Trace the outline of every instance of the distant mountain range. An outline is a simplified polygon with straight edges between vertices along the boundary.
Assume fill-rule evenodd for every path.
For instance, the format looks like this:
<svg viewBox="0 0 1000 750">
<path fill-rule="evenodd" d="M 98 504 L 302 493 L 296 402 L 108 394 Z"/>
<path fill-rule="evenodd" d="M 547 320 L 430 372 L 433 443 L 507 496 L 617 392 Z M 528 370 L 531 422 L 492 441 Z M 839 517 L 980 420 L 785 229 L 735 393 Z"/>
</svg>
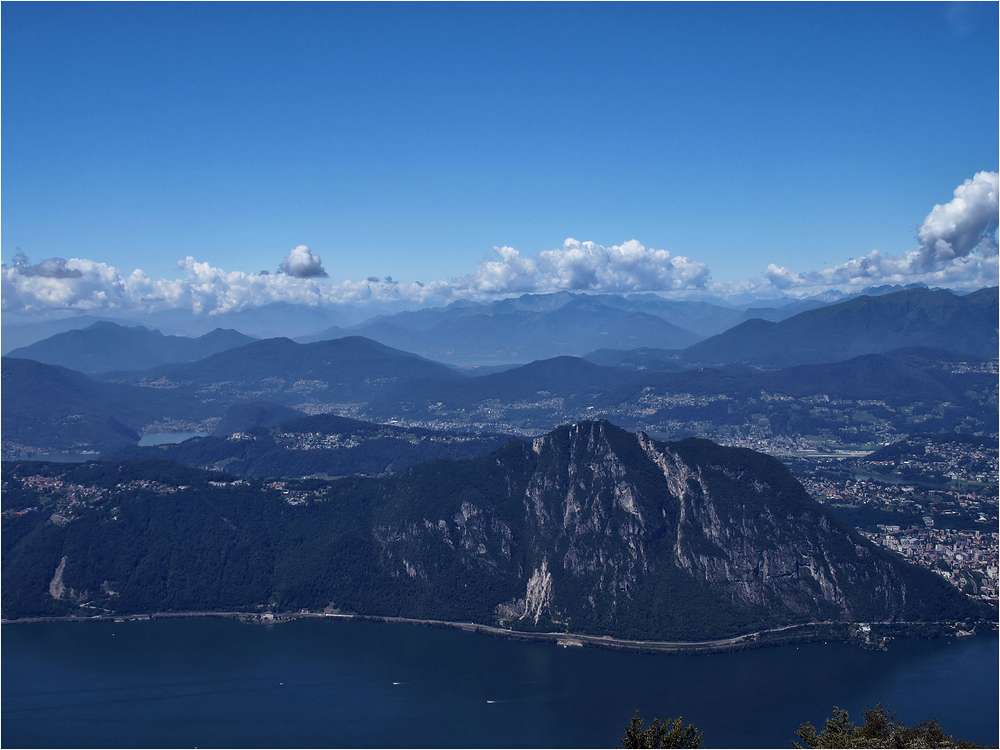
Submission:
<svg viewBox="0 0 1000 750">
<path fill-rule="evenodd" d="M 699 340 L 700 336 L 662 317 L 654 302 L 645 304 L 610 295 L 578 295 L 561 293 L 549 295 L 526 295 L 515 300 L 504 300 L 488 305 L 454 304 L 446 308 L 386 316 L 349 329 L 333 328 L 298 340 L 311 341 L 359 335 L 435 359 L 456 364 L 523 362 L 566 354 L 582 354 L 599 346 L 626 347 L 649 345 L 671 348 L 683 348 Z M 739 321 L 739 312 L 717 308 L 717 316 Z"/>
<path fill-rule="evenodd" d="M 861 296 L 829 305 L 813 300 L 785 304 L 779 308 L 725 308 L 705 302 L 669 301 L 654 295 L 592 295 L 564 293 L 525 296 L 486 304 L 457 302 L 445 308 L 427 309 L 378 318 L 350 329 L 336 328 L 298 339 L 301 344 L 361 336 L 427 358 L 461 364 L 525 362 L 565 355 L 584 356 L 597 364 L 645 369 L 675 370 L 740 363 L 769 368 L 843 360 L 864 354 L 883 353 L 905 347 L 932 347 L 988 358 L 997 353 L 997 288 L 984 289 L 961 297 L 945 290 L 916 288 L 894 291 L 887 287 L 874 296 Z M 140 326 L 127 327 L 100 320 L 86 328 L 63 332 L 13 351 L 9 355 L 67 367 L 87 373 L 134 372 L 196 360 L 251 343 L 255 340 L 234 330 L 217 329 L 198 338 L 167 336 Z"/>
<path fill-rule="evenodd" d="M 927 347 L 950 350 L 983 358 L 994 358 L 998 351 L 998 288 L 993 286 L 961 297 L 945 290 L 912 289 L 873 297 L 863 296 L 796 315 L 779 322 L 750 320 L 688 348 L 678 357 L 685 366 L 716 366 L 732 363 L 744 363 L 774 368 L 796 365 L 839 361 L 865 354 L 879 354 L 906 347 Z"/>
<path fill-rule="evenodd" d="M 961 363 L 996 358 L 998 290 L 992 287 L 961 297 L 942 290 L 911 289 L 855 299 L 799 313 L 776 323 L 757 318 L 684 349 L 602 349 L 589 354 L 591 361 L 559 356 L 477 377 L 465 377 L 452 367 L 357 336 L 300 344 L 287 339 L 252 341 L 188 362 L 175 362 L 150 369 L 101 372 L 102 387 L 60 371 L 4 362 L 4 455 L 22 455 L 33 450 L 102 450 L 131 441 L 131 433 L 188 422 L 206 431 L 234 404 L 268 401 L 306 413 L 331 413 L 379 421 L 402 419 L 415 426 L 507 432 L 546 430 L 565 422 L 601 415 L 663 435 L 701 434 L 725 440 L 726 430 L 753 416 L 763 435 L 857 436 L 856 443 L 897 438 L 900 433 L 934 428 L 966 433 L 995 429 L 996 381 L 989 368 Z M 127 359 L 130 366 L 177 346 L 191 356 L 246 339 L 235 332 L 220 331 L 192 340 L 100 322 L 85 330 L 63 333 L 27 348 L 38 356 L 71 360 L 88 369 Z M 630 311 L 636 299 L 606 295 L 600 299 L 568 294 L 530 296 L 496 303 L 489 317 L 465 303 L 448 312 L 430 310 L 409 314 L 413 326 L 496 325 L 522 315 L 528 331 L 563 322 L 595 321 L 613 310 L 629 325 L 649 314 Z M 823 408 L 800 400 L 814 397 L 847 401 Z M 861 401 L 876 402 L 864 406 L 867 422 L 852 423 Z M 480 330 L 484 351 L 496 345 Z M 658 297 L 648 305 L 671 305 Z"/>
<path fill-rule="evenodd" d="M 40 320 L 30 315 L 5 312 L 2 322 L 2 348 L 0 352 L 4 355 L 58 333 L 87 327 L 95 322 L 104 321 L 130 327 L 140 325 L 172 335 L 199 337 L 217 328 L 234 329 L 256 338 L 291 337 L 305 342 L 316 340 L 316 332 L 330 329 L 336 332 L 348 331 L 348 335 L 363 335 L 360 326 L 392 318 L 403 310 L 397 322 L 404 328 L 419 329 L 426 326 L 411 321 L 410 316 L 427 316 L 435 321 L 447 318 L 463 308 L 470 308 L 473 314 L 492 314 L 493 304 L 461 300 L 443 308 L 412 311 L 402 302 L 324 307 L 279 302 L 235 311 L 196 315 L 190 310 L 178 309 L 149 313 L 134 311 L 126 318 L 78 315 Z M 589 295 L 593 299 L 606 299 L 613 307 L 623 299 L 637 310 L 654 314 L 703 338 L 720 332 L 744 319 L 757 318 L 779 320 L 799 312 L 857 296 L 832 291 L 806 299 L 782 298 L 766 300 L 746 295 L 726 300 L 709 297 L 699 300 L 667 300 L 655 294 Z M 521 309 L 551 309 L 566 297 L 581 296 L 565 292 L 556 294 L 527 294 L 515 300 L 501 300 L 495 303 L 499 312 L 510 312 L 503 306 L 512 304 Z M 862 295 L 874 296 L 912 288 L 926 288 L 921 285 L 872 287 L 862 291 Z M 571 352 L 553 350 L 537 354 L 536 359 Z M 734 318 L 734 311 L 743 313 L 741 319 Z"/>
<path fill-rule="evenodd" d="M 811 497 L 777 460 L 752 451 L 722 447 L 700 439 L 664 444 L 596 420 L 563 427 L 531 441 L 514 441 L 480 459 L 423 463 L 383 479 L 249 483 L 156 461 L 93 463 L 75 467 L 22 463 L 4 465 L 3 617 L 65 614 L 181 611 L 325 608 L 358 613 L 474 622 L 526 630 L 553 630 L 641 639 L 701 641 L 812 621 L 954 621 L 982 614 L 978 605 L 939 577 L 871 544 Z"/>
<path fill-rule="evenodd" d="M 358 322 L 371 315 L 348 308 L 323 308 L 318 306 L 280 302 L 274 302 L 265 305 L 224 312 L 216 310 L 207 315 L 193 315 L 190 310 L 171 310 L 132 317 L 147 326 L 192 335 L 200 335 L 218 327 L 235 329 L 258 338 L 294 337 L 336 324 Z"/>
<path fill-rule="evenodd" d="M 138 324 L 133 321 L 128 320 L 104 318 L 99 316 L 83 315 L 39 321 L 11 321 L 9 314 L 4 314 L 2 324 L 2 346 L 0 350 L 5 357 L 10 352 L 27 346 L 62 332 L 86 328 L 97 322 L 109 322 L 124 326 L 134 326 Z"/>
<path fill-rule="evenodd" d="M 780 306 L 744 310 L 701 301 L 671 301 L 653 294 L 597 295 L 562 292 L 550 294 L 528 294 L 487 304 L 462 301 L 445 307 L 383 316 L 346 329 L 335 327 L 297 340 L 304 342 L 358 335 L 454 364 L 525 362 L 562 355 L 582 355 L 597 348 L 626 348 L 649 347 L 681 349 L 750 318 L 782 319 L 825 303 L 816 301 L 790 302 Z"/>
<path fill-rule="evenodd" d="M 89 374 L 114 371 L 144 370 L 167 364 L 198 360 L 220 352 L 249 344 L 256 339 L 233 330 L 217 329 L 198 338 L 189 338 L 181 336 L 165 336 L 159 331 L 139 326 L 127 327 L 106 321 L 98 321 L 86 328 L 66 331 L 10 352 L 9 356 L 65 367 Z"/>
</svg>

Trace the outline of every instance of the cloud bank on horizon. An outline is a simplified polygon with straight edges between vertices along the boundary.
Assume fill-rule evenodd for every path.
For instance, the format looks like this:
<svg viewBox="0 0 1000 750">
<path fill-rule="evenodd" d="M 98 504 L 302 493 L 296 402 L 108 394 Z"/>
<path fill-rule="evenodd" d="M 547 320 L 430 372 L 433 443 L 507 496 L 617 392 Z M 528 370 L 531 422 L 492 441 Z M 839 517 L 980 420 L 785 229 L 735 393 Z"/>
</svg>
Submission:
<svg viewBox="0 0 1000 750">
<path fill-rule="evenodd" d="M 761 277 L 738 282 L 713 282 L 707 264 L 660 249 L 649 248 L 634 240 L 607 247 L 592 242 L 567 239 L 560 248 L 542 251 L 532 260 L 511 247 L 494 247 L 498 259 L 483 262 L 474 273 L 451 280 L 407 284 L 373 278 L 335 283 L 316 281 L 329 276 L 320 259 L 307 245 L 296 245 L 282 260 L 276 273 L 222 270 L 188 257 L 177 263 L 184 275 L 178 279 L 151 279 L 139 268 L 128 274 L 113 266 L 87 259 L 50 258 L 33 264 L 19 251 L 11 264 L 0 267 L 2 310 L 15 313 L 90 312 L 156 312 L 172 309 L 187 310 L 197 315 L 232 312 L 277 302 L 322 306 L 402 302 L 417 305 L 442 304 L 459 299 L 483 300 L 517 294 L 568 291 L 617 293 L 654 292 L 670 296 L 716 296 L 724 298 L 739 295 L 804 297 L 832 290 L 858 292 L 869 286 L 920 283 L 965 291 L 998 284 L 998 173 L 983 171 L 956 188 L 951 202 L 934 206 L 917 231 L 917 248 L 898 256 L 884 255 L 877 250 L 842 264 L 817 271 L 798 272 L 769 263 Z"/>
</svg>

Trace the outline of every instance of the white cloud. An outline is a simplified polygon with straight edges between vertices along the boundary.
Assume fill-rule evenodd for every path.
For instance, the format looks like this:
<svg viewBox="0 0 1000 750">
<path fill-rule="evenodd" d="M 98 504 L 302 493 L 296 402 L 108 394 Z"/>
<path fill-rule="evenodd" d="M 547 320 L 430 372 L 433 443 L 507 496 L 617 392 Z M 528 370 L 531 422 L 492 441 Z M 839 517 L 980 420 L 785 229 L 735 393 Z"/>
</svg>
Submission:
<svg viewBox="0 0 1000 750">
<path fill-rule="evenodd" d="M 918 231 L 918 237 L 921 265 L 928 269 L 938 269 L 953 259 L 965 257 L 978 249 L 985 256 L 997 256 L 998 212 L 1000 208 L 998 200 L 998 173 L 984 171 L 967 180 L 955 189 L 953 198 L 949 203 L 935 206 L 925 219 Z"/>
<path fill-rule="evenodd" d="M 280 301 L 316 306 L 330 300 L 327 288 L 310 278 L 300 278 L 286 273 L 261 275 L 243 272 L 228 272 L 188 257 L 177 263 L 184 274 L 180 279 L 151 279 L 139 268 L 126 277 L 118 268 L 84 259 L 43 261 L 33 267 L 22 255 L 10 268 L 5 263 L 0 274 L 2 285 L 2 306 L 4 310 L 28 312 L 51 310 L 83 311 L 108 310 L 150 312 L 168 309 L 186 309 L 196 314 L 233 311 Z M 59 268 L 59 273 L 42 274 L 43 269 Z"/>
<path fill-rule="evenodd" d="M 139 270 L 130 277 L 130 291 L 135 298 L 161 302 L 164 307 L 189 309 L 196 314 L 219 312 L 230 312 L 280 301 L 311 305 L 323 303 L 323 287 L 313 280 L 288 274 L 262 275 L 238 271 L 228 272 L 198 261 L 189 256 L 177 264 L 185 273 L 185 277 L 177 280 L 162 279 L 151 281 Z"/>
<path fill-rule="evenodd" d="M 764 274 L 766 279 L 778 289 L 787 289 L 792 287 L 804 285 L 806 282 L 803 276 L 784 267 L 779 267 L 772 263 L 767 266 Z"/>
<path fill-rule="evenodd" d="M 298 245 L 292 249 L 279 266 L 279 270 L 284 273 L 297 278 L 309 278 L 328 277 L 328 273 L 323 269 L 320 257 L 314 254 L 307 245 Z"/>
<path fill-rule="evenodd" d="M 105 264 L 83 259 L 49 259 L 32 266 L 24 256 L 19 254 L 11 268 L 4 264 L 0 268 L 0 294 L 3 310 L 41 311 L 51 309 L 97 310 L 120 307 L 127 298 L 127 292 L 119 270 Z"/>
<path fill-rule="evenodd" d="M 980 172 L 956 188 L 952 201 L 934 207 L 917 230 L 918 248 L 895 256 L 882 254 L 876 249 L 859 258 L 823 270 L 800 273 L 770 263 L 763 276 L 777 289 L 813 293 L 833 288 L 855 292 L 872 285 L 921 283 L 964 290 L 997 285 L 999 276 L 997 242 L 998 217 L 1000 210 L 998 199 L 998 172 Z"/>
<path fill-rule="evenodd" d="M 536 261 L 523 257 L 512 247 L 494 248 L 500 260 L 484 261 L 475 274 L 462 280 L 471 292 L 483 295 L 557 291 L 562 290 L 604 292 L 666 291 L 703 289 L 710 278 L 706 264 L 680 256 L 672 256 L 669 251 L 647 248 L 635 240 L 608 247 L 591 242 L 581 242 L 569 237 L 559 249 L 542 251 Z"/>
<path fill-rule="evenodd" d="M 938 286 L 961 290 L 971 290 L 987 286 L 996 286 L 1000 275 L 996 254 L 984 255 L 972 254 L 927 266 L 925 257 L 918 249 L 896 256 L 884 255 L 877 250 L 872 250 L 864 256 L 820 271 L 797 273 L 770 263 L 763 275 L 777 290 L 807 294 L 812 294 L 831 289 L 839 289 L 846 292 L 858 292 L 869 286 L 921 283 L 934 287 Z"/>
<path fill-rule="evenodd" d="M 569 237 L 560 249 L 540 252 L 538 264 L 545 286 L 556 289 L 610 292 L 666 291 L 704 288 L 709 279 L 708 265 L 680 256 L 672 256 L 669 251 L 647 248 L 634 239 L 619 245 L 605 247 L 592 242 L 580 242 Z"/>
<path fill-rule="evenodd" d="M 709 278 L 706 265 L 662 250 L 648 249 L 635 240 L 611 247 L 568 239 L 560 249 L 542 252 L 536 261 L 525 257 L 512 247 L 494 247 L 498 258 L 483 262 L 474 274 L 447 281 L 409 284 L 371 278 L 361 281 L 321 282 L 316 279 L 325 275 L 319 259 L 306 245 L 296 246 L 281 263 L 281 273 L 269 274 L 227 271 L 189 257 L 177 263 L 184 275 L 175 279 L 150 279 L 140 268 L 127 275 L 117 268 L 83 259 L 49 259 L 34 266 L 21 254 L 11 267 L 3 266 L 3 309 L 30 312 L 49 310 L 106 310 L 153 312 L 169 309 L 186 309 L 195 314 L 220 314 L 280 301 L 310 305 L 389 303 L 440 304 L 460 298 L 487 299 L 500 295 L 569 289 L 602 292 L 702 289 Z"/>
<path fill-rule="evenodd" d="M 536 264 L 529 259 L 522 258 L 517 250 L 511 247 L 494 247 L 494 251 L 501 257 L 499 261 L 484 261 L 472 278 L 471 286 L 480 292 L 486 294 L 520 293 L 535 291 L 538 285 Z"/>
<path fill-rule="evenodd" d="M 635 240 L 609 246 L 568 239 L 559 247 L 530 258 L 507 246 L 494 248 L 497 258 L 482 262 L 474 273 L 452 280 L 439 280 L 426 283 L 395 283 L 389 278 L 329 283 L 319 257 L 303 244 L 293 248 L 281 262 L 279 274 L 226 271 L 189 257 L 177 263 L 183 275 L 175 279 L 151 279 L 140 269 L 128 274 L 106 264 L 80 258 L 52 258 L 33 264 L 19 251 L 11 266 L 1 265 L 2 310 L 30 313 L 53 311 L 89 311 L 152 312 L 181 308 L 200 315 L 232 312 L 280 301 L 308 305 L 370 304 L 437 305 L 460 299 L 489 299 L 503 295 L 564 290 L 598 292 L 660 292 L 679 297 L 708 293 L 724 297 L 818 294 L 833 289 L 854 293 L 872 285 L 922 283 L 965 291 L 998 284 L 998 174 L 982 171 L 956 188 L 951 202 L 933 207 L 919 228 L 917 248 L 893 257 L 874 250 L 859 258 L 822 270 L 798 272 L 770 263 L 761 276 L 738 282 L 712 282 L 707 264 L 646 246 Z"/>
</svg>

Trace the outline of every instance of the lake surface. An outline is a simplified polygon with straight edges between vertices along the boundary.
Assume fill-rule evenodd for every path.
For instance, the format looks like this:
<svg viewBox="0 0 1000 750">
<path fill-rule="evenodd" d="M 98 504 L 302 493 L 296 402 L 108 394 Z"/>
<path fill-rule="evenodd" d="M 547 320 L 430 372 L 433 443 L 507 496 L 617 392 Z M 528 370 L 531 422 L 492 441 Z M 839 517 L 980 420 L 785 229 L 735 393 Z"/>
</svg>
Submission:
<svg viewBox="0 0 1000 750">
<path fill-rule="evenodd" d="M 55 454 L 35 454 L 21 458 L 10 460 L 40 461 L 62 463 L 84 463 L 91 460 L 98 460 L 101 456 L 96 453 L 57 453 Z"/>
<path fill-rule="evenodd" d="M 152 433 L 141 436 L 137 444 L 141 447 L 180 443 L 188 439 L 198 437 L 204 437 L 209 434 L 205 432 L 184 431 L 180 432 Z"/>
<path fill-rule="evenodd" d="M 884 701 L 909 723 L 936 716 L 947 733 L 990 746 L 998 743 L 998 640 L 995 634 L 964 638 L 895 641 L 888 652 L 871 652 L 843 644 L 807 644 L 716 655 L 645 655 L 513 641 L 454 630 L 381 623 L 309 619 L 262 627 L 212 617 L 116 623 L 106 622 L 11 624 L 2 625 L 2 717 L 0 743 L 10 747 L 615 747 L 635 709 L 647 720 L 681 715 L 705 733 L 705 747 L 790 747 L 797 727 L 806 720 L 820 726 L 836 703 L 860 721 L 860 710 Z"/>
</svg>

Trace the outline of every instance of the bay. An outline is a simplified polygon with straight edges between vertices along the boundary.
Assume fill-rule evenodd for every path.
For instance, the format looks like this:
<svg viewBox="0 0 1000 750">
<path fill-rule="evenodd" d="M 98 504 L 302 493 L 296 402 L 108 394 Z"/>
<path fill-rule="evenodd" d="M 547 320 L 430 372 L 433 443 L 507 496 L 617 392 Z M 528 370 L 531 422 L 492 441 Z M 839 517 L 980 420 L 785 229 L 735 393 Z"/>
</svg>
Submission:
<svg viewBox="0 0 1000 750">
<path fill-rule="evenodd" d="M 220 618 L 179 618 L 115 623 L 111 621 L 12 623 L 2 625 L 2 718 L 0 740 L 5 747 L 614 747 L 636 708 L 646 720 L 680 715 L 705 732 L 705 747 L 790 747 L 796 727 L 809 720 L 819 727 L 837 704 L 860 720 L 860 711 L 883 700 L 908 723 L 937 716 L 946 733 L 991 746 L 998 743 L 998 640 L 996 635 L 930 640 L 895 640 L 888 652 L 867 651 L 845 644 L 806 644 L 710 655 L 651 655 L 518 642 L 456 630 L 359 621 L 306 619 L 269 626 L 244 624 Z"/>
</svg>

